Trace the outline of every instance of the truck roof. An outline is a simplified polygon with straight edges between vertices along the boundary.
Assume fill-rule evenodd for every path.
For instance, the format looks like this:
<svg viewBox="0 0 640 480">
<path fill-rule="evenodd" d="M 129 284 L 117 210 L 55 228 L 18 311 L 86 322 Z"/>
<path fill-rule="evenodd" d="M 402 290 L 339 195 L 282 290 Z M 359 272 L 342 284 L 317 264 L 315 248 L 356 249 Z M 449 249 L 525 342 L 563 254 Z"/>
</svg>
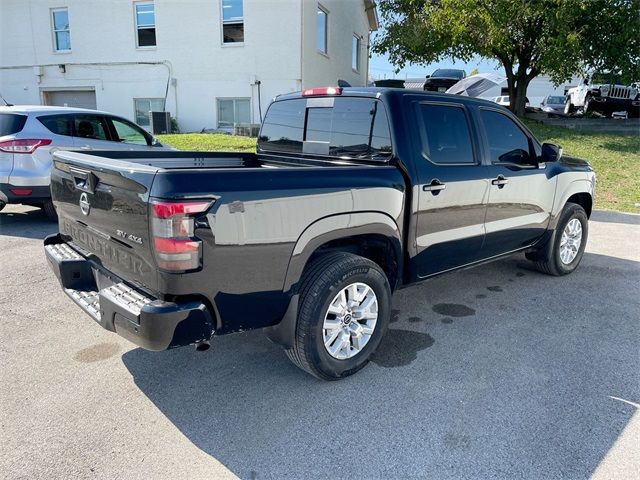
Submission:
<svg viewBox="0 0 640 480">
<path fill-rule="evenodd" d="M 340 94 L 335 95 L 325 94 L 303 95 L 303 91 L 279 95 L 273 101 L 279 101 L 304 97 L 308 98 L 315 97 L 331 96 L 340 97 L 351 96 L 377 98 L 386 97 L 399 97 L 407 95 L 416 96 L 421 96 L 427 99 L 445 101 L 450 101 L 458 103 L 468 103 L 495 107 L 495 103 L 491 101 L 478 98 L 461 95 L 455 95 L 436 92 L 412 90 L 402 88 L 380 87 L 343 87 Z"/>
</svg>

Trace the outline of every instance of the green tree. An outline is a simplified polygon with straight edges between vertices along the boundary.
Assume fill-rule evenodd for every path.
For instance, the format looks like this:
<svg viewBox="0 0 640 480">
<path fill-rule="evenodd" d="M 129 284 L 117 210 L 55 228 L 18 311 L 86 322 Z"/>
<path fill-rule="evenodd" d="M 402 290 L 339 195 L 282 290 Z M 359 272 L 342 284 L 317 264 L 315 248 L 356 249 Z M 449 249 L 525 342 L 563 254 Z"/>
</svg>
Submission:
<svg viewBox="0 0 640 480">
<path fill-rule="evenodd" d="M 519 115 L 524 113 L 526 91 L 531 80 L 541 74 L 547 74 L 557 84 L 591 70 L 614 71 L 629 79 L 639 79 L 640 72 L 640 0 L 380 0 L 380 8 L 383 29 L 375 38 L 373 52 L 388 54 L 391 62 L 399 69 L 408 63 L 425 64 L 447 59 L 469 61 L 476 56 L 497 60 L 504 66 L 512 111 Z"/>
</svg>

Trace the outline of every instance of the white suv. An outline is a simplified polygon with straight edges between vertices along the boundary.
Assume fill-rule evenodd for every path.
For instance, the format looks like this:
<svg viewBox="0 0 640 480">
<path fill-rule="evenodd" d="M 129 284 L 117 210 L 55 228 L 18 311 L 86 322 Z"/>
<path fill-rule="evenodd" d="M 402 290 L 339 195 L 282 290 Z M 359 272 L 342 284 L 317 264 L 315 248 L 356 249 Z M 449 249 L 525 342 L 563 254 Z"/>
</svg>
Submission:
<svg viewBox="0 0 640 480">
<path fill-rule="evenodd" d="M 64 107 L 29 106 L 0 106 L 0 211 L 8 203 L 24 204 L 42 207 L 49 218 L 56 219 L 56 213 L 51 202 L 49 187 L 52 151 L 60 150 L 168 150 L 151 135 L 135 124 L 123 118 L 99 111 Z"/>
</svg>

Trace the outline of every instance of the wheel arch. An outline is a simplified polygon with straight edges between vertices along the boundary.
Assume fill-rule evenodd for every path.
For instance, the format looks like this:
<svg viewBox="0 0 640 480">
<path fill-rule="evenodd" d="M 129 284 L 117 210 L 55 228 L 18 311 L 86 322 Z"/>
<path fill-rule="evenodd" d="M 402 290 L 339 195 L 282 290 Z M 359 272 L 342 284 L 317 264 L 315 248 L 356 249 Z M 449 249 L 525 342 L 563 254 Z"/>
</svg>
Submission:
<svg viewBox="0 0 640 480">
<path fill-rule="evenodd" d="M 564 207 L 568 203 L 575 203 L 581 205 L 585 210 L 589 219 L 593 208 L 593 203 L 594 183 L 589 178 L 579 178 L 567 183 L 561 191 L 563 192 L 557 195 L 552 214 L 552 219 L 549 226 L 550 229 L 555 228 Z M 560 174 L 559 179 L 558 189 L 561 190 L 562 176 Z"/>
<path fill-rule="evenodd" d="M 283 288 L 286 291 L 294 290 L 301 277 L 305 267 L 311 260 L 324 253 L 334 251 L 343 251 L 353 253 L 369 259 L 380 266 L 387 276 L 393 292 L 402 277 L 402 247 L 400 229 L 392 218 L 381 212 L 357 212 L 327 217 L 319 220 L 310 225 L 301 235 L 296 243 L 288 267 Z"/>
<path fill-rule="evenodd" d="M 565 203 L 574 203 L 580 205 L 585 211 L 587 215 L 587 218 L 590 218 L 592 212 L 593 202 L 592 196 L 586 192 L 579 192 L 573 194 L 567 199 Z"/>
</svg>

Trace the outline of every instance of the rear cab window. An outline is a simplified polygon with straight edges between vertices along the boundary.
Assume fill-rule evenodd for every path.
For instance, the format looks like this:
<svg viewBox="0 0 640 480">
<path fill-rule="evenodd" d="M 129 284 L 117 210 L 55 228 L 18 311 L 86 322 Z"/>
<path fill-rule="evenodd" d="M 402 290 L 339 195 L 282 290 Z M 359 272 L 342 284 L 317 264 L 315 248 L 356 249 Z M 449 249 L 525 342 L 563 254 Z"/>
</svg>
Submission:
<svg viewBox="0 0 640 480">
<path fill-rule="evenodd" d="M 301 154 L 347 159 L 359 159 L 379 161 L 387 161 L 392 153 L 389 123 L 384 106 L 378 99 L 353 97 L 311 97 L 305 98 L 277 101 L 270 106 L 264 121 L 258 141 L 259 150 L 266 153 Z"/>
<path fill-rule="evenodd" d="M 23 129 L 27 119 L 26 115 L 7 113 L 0 113 L 0 137 L 9 135 L 13 135 L 20 132 Z"/>
</svg>

